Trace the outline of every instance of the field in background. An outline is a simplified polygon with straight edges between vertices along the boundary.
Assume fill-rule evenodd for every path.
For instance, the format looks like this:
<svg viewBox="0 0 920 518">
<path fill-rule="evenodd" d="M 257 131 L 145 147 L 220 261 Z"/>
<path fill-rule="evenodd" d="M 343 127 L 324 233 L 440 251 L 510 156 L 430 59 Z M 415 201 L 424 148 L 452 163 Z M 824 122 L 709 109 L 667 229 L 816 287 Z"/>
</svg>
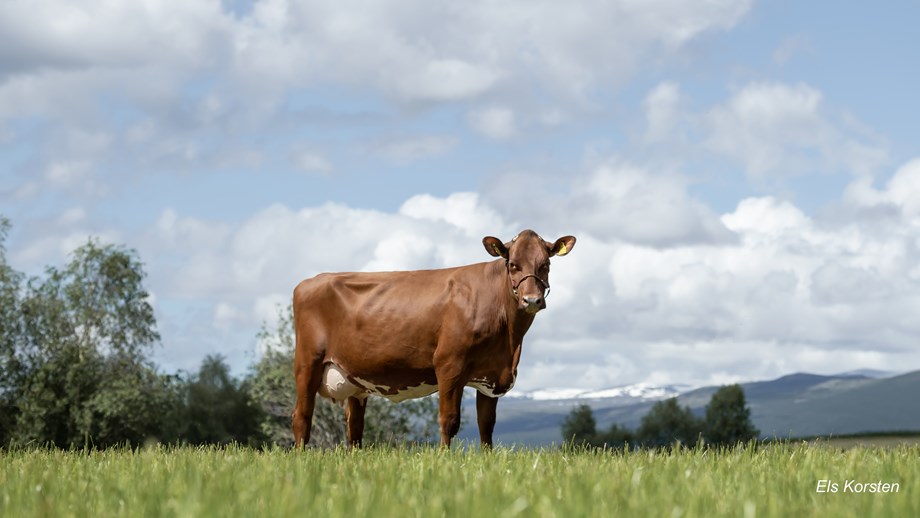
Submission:
<svg viewBox="0 0 920 518">
<path fill-rule="evenodd" d="M 624 452 L 498 449 L 488 454 L 472 448 L 442 451 L 437 448 L 291 451 L 279 449 L 262 452 L 245 448 L 156 448 L 83 453 L 43 450 L 0 452 L 0 516 L 375 516 L 715 516 L 920 516 L 920 446 L 885 448 L 857 447 L 843 451 L 800 442 L 722 451 L 688 450 L 673 452 Z M 900 483 L 899 493 L 878 494 L 842 492 L 845 481 Z M 816 493 L 817 482 L 826 478 L 840 484 L 839 493 Z"/>
<path fill-rule="evenodd" d="M 901 434 L 897 433 L 875 434 L 862 434 L 845 436 L 812 438 L 806 439 L 811 445 L 848 449 L 858 447 L 871 447 L 888 448 L 903 447 L 920 447 L 920 435 L 915 432 L 910 433 L 906 432 Z"/>
</svg>

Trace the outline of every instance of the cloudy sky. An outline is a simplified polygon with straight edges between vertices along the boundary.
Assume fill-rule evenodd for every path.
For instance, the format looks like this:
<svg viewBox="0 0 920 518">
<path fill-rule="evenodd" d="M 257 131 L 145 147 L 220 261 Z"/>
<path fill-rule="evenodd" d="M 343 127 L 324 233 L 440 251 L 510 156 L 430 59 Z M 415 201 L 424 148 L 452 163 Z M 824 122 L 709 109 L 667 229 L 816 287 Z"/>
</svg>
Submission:
<svg viewBox="0 0 920 518">
<path fill-rule="evenodd" d="M 36 275 L 92 236 L 136 249 L 144 262 L 163 340 L 154 357 L 165 370 L 193 369 L 206 353 L 223 353 L 240 373 L 256 358 L 259 323 L 272 320 L 299 280 L 323 271 L 433 268 L 489 260 L 479 241 L 487 234 L 507 239 L 530 227 L 549 240 L 570 233 L 579 239 L 573 254 L 553 261 L 552 294 L 525 342 L 518 386 L 599 388 L 637 382 L 701 384 L 767 378 L 798 371 L 831 373 L 860 368 L 920 370 L 920 187 L 917 2 L 665 0 L 453 2 L 424 0 L 377 2 L 162 0 L 157 1 L 5 0 L 0 3 L 0 210 L 14 225 L 6 247 L 13 267 Z"/>
</svg>

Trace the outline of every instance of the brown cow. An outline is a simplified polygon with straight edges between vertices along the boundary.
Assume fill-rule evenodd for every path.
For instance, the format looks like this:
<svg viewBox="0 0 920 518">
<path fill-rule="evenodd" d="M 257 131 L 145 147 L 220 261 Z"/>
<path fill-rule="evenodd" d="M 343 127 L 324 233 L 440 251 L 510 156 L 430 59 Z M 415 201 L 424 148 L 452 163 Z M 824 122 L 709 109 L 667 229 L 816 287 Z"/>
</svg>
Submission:
<svg viewBox="0 0 920 518">
<path fill-rule="evenodd" d="M 498 398 L 510 390 L 515 382 L 523 338 L 538 311 L 545 308 L 545 297 L 549 289 L 549 257 L 569 254 L 577 240 L 570 235 L 549 243 L 527 229 L 507 244 L 492 236 L 482 239 L 487 252 L 500 260 L 446 269 L 371 273 L 325 273 L 301 282 L 294 290 L 293 304 L 296 339 L 295 361 L 296 397 L 292 428 L 296 446 L 305 446 L 309 441 L 316 394 L 345 403 L 349 444 L 360 447 L 363 433 L 365 403 L 369 394 L 379 395 L 396 402 L 439 393 L 439 419 L 442 446 L 448 446 L 459 430 L 462 390 L 466 385 L 477 389 L 477 410 L 481 444 L 491 446 Z"/>
</svg>

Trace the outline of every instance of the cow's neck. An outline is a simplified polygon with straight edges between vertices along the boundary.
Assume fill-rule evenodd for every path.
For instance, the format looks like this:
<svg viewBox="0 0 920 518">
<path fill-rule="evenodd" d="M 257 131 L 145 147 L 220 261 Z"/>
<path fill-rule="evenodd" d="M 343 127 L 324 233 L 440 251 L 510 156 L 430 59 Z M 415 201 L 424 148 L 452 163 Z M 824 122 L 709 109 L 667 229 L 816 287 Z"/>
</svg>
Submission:
<svg viewBox="0 0 920 518">
<path fill-rule="evenodd" d="M 526 313 L 526 312 L 517 308 L 518 304 L 516 300 L 513 300 L 510 306 L 508 314 L 508 322 L 510 341 L 511 346 L 515 349 L 519 348 L 523 340 L 524 336 L 529 329 L 533 322 L 535 315 Z"/>
<path fill-rule="evenodd" d="M 507 269 L 503 261 L 495 261 L 493 264 L 497 266 L 498 275 L 501 279 L 501 283 L 497 283 L 502 289 L 502 299 L 504 303 L 505 316 L 508 328 L 509 343 L 514 359 L 514 365 L 517 365 L 524 336 L 529 329 L 533 322 L 535 315 L 519 309 L 519 302 L 511 292 Z"/>
</svg>

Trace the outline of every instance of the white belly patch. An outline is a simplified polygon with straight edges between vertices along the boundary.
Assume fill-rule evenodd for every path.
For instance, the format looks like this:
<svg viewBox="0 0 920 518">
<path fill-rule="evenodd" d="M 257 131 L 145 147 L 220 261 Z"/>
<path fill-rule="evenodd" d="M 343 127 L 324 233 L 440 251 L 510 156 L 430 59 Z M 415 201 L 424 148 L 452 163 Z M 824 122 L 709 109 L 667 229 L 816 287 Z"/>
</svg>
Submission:
<svg viewBox="0 0 920 518">
<path fill-rule="evenodd" d="M 423 383 L 416 386 L 403 388 L 390 395 L 392 391 L 390 387 L 380 386 L 374 386 L 367 392 L 386 398 L 392 402 L 397 403 L 405 400 L 419 398 L 427 396 L 437 391 L 437 386 Z"/>
<path fill-rule="evenodd" d="M 370 381 L 355 377 L 350 377 L 340 367 L 333 363 L 327 363 L 324 369 L 322 382 L 319 389 L 319 395 L 342 403 L 349 397 L 355 396 L 361 398 L 365 397 L 369 394 L 377 395 L 388 399 L 393 402 L 397 402 L 427 396 L 437 391 L 437 385 L 421 384 L 400 389 L 394 392 L 390 386 L 378 385 Z"/>
<path fill-rule="evenodd" d="M 511 384 L 506 391 L 499 394 L 495 394 L 496 383 L 484 378 L 479 379 L 475 378 L 467 382 L 467 386 L 471 387 L 483 394 L 490 397 L 500 397 L 506 394 L 513 388 L 515 380 L 512 378 Z"/>
</svg>

